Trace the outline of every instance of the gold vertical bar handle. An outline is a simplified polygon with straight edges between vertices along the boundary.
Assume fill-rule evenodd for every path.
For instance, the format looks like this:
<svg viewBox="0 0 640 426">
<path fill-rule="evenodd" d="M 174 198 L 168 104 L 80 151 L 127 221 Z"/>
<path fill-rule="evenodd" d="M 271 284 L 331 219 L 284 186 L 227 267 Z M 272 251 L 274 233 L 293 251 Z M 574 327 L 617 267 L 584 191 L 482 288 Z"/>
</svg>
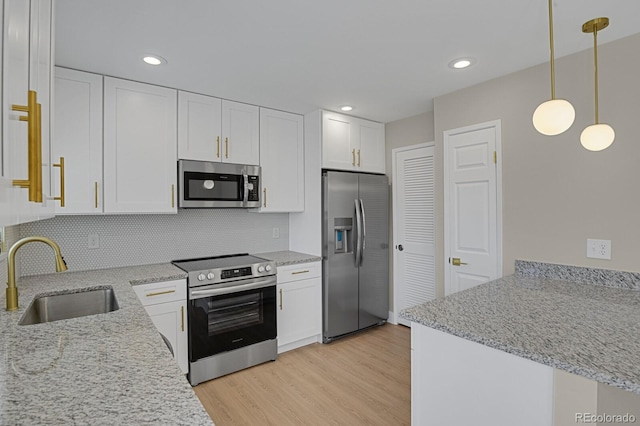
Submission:
<svg viewBox="0 0 640 426">
<path fill-rule="evenodd" d="M 98 202 L 99 200 L 98 193 L 98 183 L 96 180 L 94 183 L 94 199 L 95 207 L 97 210 L 98 206 Z"/>
<path fill-rule="evenodd" d="M 353 149 L 352 152 L 352 166 L 355 166 L 355 149 Z"/>
<path fill-rule="evenodd" d="M 216 158 L 220 158 L 220 136 L 217 136 L 217 147 Z"/>
<path fill-rule="evenodd" d="M 358 149 L 358 154 L 357 152 L 358 158 L 358 167 L 361 167 L 361 151 L 362 150 Z"/>
<path fill-rule="evenodd" d="M 263 207 L 267 208 L 267 189 L 265 188 L 263 188 Z"/>
<path fill-rule="evenodd" d="M 60 197 L 54 197 L 54 200 L 60 201 L 60 206 L 65 208 L 65 161 L 64 157 L 60 157 L 59 163 L 53 165 L 53 167 L 59 167 L 60 171 Z"/>
<path fill-rule="evenodd" d="M 171 186 L 171 207 L 174 208 L 175 206 L 175 186 L 173 183 Z"/>
<path fill-rule="evenodd" d="M 184 325 L 184 306 L 181 306 L 181 329 L 184 333 L 185 328 Z"/>
<path fill-rule="evenodd" d="M 279 302 L 279 306 L 280 310 L 283 310 L 283 291 L 281 288 L 279 291 L 280 300 Z"/>
<path fill-rule="evenodd" d="M 27 112 L 27 116 L 21 116 L 18 120 L 27 122 L 28 126 L 28 179 L 24 180 L 13 180 L 12 185 L 29 189 L 28 201 L 36 201 L 37 197 L 37 191 L 36 180 L 37 176 L 36 163 L 36 150 L 38 126 L 37 119 L 37 93 L 34 91 L 28 91 L 27 106 L 19 105 L 12 105 L 12 111 Z"/>
<path fill-rule="evenodd" d="M 37 128 L 35 150 L 35 157 L 34 162 L 35 170 L 36 202 L 41 203 L 43 202 L 42 177 L 42 123 L 41 104 L 37 103 L 36 106 L 36 120 Z"/>
<path fill-rule="evenodd" d="M 226 137 L 225 140 L 225 158 L 228 158 L 229 144 L 228 137 Z"/>
</svg>

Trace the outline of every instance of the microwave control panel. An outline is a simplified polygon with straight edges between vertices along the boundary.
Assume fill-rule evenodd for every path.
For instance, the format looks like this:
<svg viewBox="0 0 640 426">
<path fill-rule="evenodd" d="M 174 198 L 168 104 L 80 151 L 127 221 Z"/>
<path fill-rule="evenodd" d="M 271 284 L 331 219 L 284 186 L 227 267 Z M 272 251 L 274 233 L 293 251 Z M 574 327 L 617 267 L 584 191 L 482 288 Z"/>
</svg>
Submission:
<svg viewBox="0 0 640 426">
<path fill-rule="evenodd" d="M 252 176 L 250 175 L 246 178 L 248 178 L 248 183 L 253 185 L 249 188 L 248 195 L 248 201 L 259 201 L 259 188 L 260 190 L 259 181 L 259 177 L 257 176 Z"/>
</svg>

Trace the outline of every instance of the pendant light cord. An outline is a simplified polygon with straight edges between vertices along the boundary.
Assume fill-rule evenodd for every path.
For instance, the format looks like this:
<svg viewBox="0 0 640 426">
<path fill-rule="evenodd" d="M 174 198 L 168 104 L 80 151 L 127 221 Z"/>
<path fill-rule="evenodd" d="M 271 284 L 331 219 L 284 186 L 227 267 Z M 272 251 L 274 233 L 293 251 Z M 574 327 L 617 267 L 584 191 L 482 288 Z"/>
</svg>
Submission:
<svg viewBox="0 0 640 426">
<path fill-rule="evenodd" d="M 551 78 L 551 98 L 552 100 L 556 99 L 555 94 L 555 70 L 554 47 L 553 22 L 552 1 L 554 0 L 548 0 L 549 18 L 549 24 L 550 46 L 550 56 Z"/>
<path fill-rule="evenodd" d="M 597 31 L 598 33 L 597 27 L 593 30 L 594 38 L 594 71 L 595 93 L 595 124 L 599 124 L 599 106 L 598 73 L 598 59 L 597 36 Z"/>
</svg>

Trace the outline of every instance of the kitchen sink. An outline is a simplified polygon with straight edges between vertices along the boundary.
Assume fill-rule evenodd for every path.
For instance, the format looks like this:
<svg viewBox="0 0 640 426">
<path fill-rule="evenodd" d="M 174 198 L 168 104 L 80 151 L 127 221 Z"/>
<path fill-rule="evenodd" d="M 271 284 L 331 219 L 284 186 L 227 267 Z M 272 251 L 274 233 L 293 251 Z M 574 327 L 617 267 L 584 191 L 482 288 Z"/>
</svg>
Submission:
<svg viewBox="0 0 640 426">
<path fill-rule="evenodd" d="M 29 325 L 80 317 L 111 312 L 119 309 L 117 301 L 115 297 L 115 293 L 112 287 L 106 287 L 104 288 L 91 288 L 85 289 L 72 293 L 63 293 L 37 297 L 33 301 L 18 324 L 21 325 Z"/>
</svg>

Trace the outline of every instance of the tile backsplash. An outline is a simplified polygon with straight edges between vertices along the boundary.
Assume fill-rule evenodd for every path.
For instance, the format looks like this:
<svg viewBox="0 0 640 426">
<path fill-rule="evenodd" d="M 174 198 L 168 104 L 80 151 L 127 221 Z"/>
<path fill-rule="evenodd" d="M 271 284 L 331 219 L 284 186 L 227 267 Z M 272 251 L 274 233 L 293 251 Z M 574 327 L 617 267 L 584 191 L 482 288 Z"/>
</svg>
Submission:
<svg viewBox="0 0 640 426">
<path fill-rule="evenodd" d="M 50 237 L 58 243 L 70 270 L 84 270 L 167 262 L 177 259 L 245 252 L 252 253 L 287 250 L 289 238 L 288 214 L 259 214 L 240 209 L 203 209 L 199 210 L 181 210 L 175 215 L 107 215 L 85 216 L 58 216 L 54 218 L 20 225 L 20 237 L 39 235 Z M 31 275 L 55 272 L 54 258 L 49 247 L 40 243 L 31 243 L 20 249 L 20 275 Z M 98 248 L 89 248 L 90 236 L 97 236 Z M 273 238 L 274 228 L 278 228 L 279 238 Z"/>
</svg>

